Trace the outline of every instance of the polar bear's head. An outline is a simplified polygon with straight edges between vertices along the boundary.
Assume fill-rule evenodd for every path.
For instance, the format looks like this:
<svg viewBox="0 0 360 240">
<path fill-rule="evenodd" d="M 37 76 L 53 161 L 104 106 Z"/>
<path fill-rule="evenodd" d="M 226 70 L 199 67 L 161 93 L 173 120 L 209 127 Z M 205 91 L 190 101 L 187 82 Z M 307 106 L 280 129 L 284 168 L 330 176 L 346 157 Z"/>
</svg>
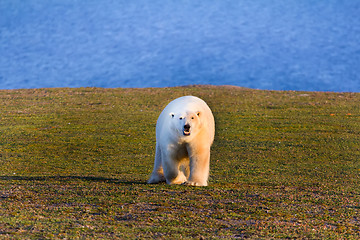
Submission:
<svg viewBox="0 0 360 240">
<path fill-rule="evenodd" d="M 183 137 L 193 136 L 197 134 L 202 125 L 201 122 L 201 113 L 202 112 L 199 111 L 195 112 L 175 113 L 170 113 L 171 121 L 171 127 L 176 131 L 179 136 L 185 136 Z"/>
</svg>

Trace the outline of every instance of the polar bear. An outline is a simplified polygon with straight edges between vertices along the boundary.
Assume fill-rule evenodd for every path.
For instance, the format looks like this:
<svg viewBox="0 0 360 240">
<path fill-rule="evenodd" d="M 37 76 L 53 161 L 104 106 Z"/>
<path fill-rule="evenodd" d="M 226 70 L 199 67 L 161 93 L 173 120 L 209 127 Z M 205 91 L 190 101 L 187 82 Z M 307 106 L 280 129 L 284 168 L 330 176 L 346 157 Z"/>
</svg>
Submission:
<svg viewBox="0 0 360 240">
<path fill-rule="evenodd" d="M 198 97 L 190 96 L 184 96 L 174 100 L 167 105 L 158 118 L 156 126 L 156 149 L 154 167 L 153 171 L 148 183 L 156 183 L 165 181 L 169 184 L 184 184 L 196 186 L 207 186 L 207 182 L 209 174 L 210 152 L 210 148 L 213 142 L 215 133 L 215 123 L 213 115 L 210 109 L 206 103 Z"/>
</svg>

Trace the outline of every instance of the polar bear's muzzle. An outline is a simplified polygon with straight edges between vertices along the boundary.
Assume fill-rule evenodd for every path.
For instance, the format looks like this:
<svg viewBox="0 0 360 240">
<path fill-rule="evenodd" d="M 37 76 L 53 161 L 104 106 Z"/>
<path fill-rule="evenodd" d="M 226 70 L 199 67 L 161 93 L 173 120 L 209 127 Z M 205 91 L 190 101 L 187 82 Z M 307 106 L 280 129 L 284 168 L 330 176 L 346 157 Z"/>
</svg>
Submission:
<svg viewBox="0 0 360 240">
<path fill-rule="evenodd" d="M 188 136 L 190 135 L 190 125 L 189 124 L 185 124 L 184 126 L 183 135 Z"/>
</svg>

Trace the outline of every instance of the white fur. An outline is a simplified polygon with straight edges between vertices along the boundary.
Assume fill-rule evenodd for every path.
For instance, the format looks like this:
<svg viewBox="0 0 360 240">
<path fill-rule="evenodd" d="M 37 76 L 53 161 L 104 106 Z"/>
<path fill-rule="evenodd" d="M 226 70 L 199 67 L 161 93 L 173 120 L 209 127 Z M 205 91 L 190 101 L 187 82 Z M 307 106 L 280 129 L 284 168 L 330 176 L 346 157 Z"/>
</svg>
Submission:
<svg viewBox="0 0 360 240">
<path fill-rule="evenodd" d="M 158 118 L 156 128 L 156 152 L 155 156 L 154 169 L 148 183 L 157 183 L 165 180 L 169 184 L 185 184 L 197 186 L 207 186 L 209 173 L 210 153 L 210 148 L 213 142 L 215 131 L 215 124 L 213 115 L 207 104 L 199 98 L 192 96 L 184 96 L 174 100 L 167 105 Z M 190 125 L 190 130 L 188 131 L 185 125 Z"/>
</svg>

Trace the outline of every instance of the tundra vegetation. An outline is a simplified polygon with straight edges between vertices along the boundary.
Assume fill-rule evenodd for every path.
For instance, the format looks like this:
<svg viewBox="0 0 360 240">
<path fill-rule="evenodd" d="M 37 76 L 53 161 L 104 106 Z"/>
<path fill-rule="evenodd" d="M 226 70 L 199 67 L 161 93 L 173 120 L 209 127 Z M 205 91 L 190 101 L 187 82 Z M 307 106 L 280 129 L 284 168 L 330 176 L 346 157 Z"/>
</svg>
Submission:
<svg viewBox="0 0 360 240">
<path fill-rule="evenodd" d="M 218 239 L 249 238 L 302 238 L 355 239 L 360 237 L 360 93 L 274 91 L 264 91 L 225 86 L 189 86 L 172 88 L 120 89 L 81 88 L 71 89 L 0 90 L 1 107 L 0 119 L 0 239 L 37 239 L 154 238 L 164 239 L 191 238 Z M 204 187 L 160 184 L 150 185 L 146 183 L 153 166 L 155 150 L 155 126 L 158 115 L 171 100 L 184 95 L 195 95 L 205 100 L 213 111 L 216 123 L 216 134 L 211 154 L 209 187 Z"/>
</svg>

